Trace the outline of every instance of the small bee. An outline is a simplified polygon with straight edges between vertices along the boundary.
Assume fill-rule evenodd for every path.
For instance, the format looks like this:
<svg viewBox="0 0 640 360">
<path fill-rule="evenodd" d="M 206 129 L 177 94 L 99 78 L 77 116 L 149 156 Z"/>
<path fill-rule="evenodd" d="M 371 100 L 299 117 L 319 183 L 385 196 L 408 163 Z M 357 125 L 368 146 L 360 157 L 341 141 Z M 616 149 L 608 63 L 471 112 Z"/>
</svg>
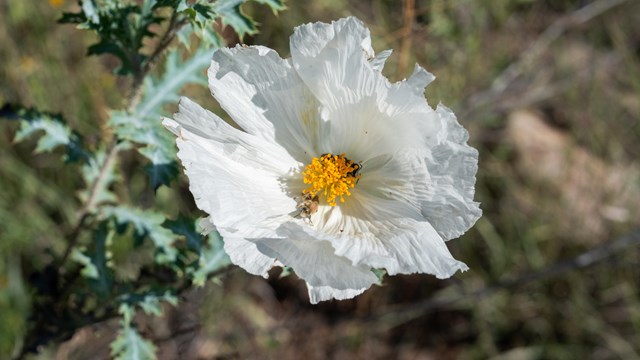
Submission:
<svg viewBox="0 0 640 360">
<path fill-rule="evenodd" d="M 311 220 L 311 216 L 318 211 L 318 205 L 319 199 L 317 195 L 313 195 L 309 193 L 303 193 L 301 197 L 296 197 L 297 204 L 296 209 L 300 210 L 298 216 L 304 219 L 308 219 L 310 224 L 313 225 Z"/>
<path fill-rule="evenodd" d="M 354 170 L 348 173 L 347 172 L 347 176 L 354 177 L 358 177 L 359 174 L 362 169 L 362 163 L 352 163 L 352 167 L 354 167 Z"/>
</svg>

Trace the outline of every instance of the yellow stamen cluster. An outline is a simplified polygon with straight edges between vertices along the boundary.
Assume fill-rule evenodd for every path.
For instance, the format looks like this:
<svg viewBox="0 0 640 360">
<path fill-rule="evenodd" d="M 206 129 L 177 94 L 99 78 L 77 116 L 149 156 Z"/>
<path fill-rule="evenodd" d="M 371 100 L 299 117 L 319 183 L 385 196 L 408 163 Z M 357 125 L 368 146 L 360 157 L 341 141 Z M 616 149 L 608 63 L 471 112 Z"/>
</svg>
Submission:
<svg viewBox="0 0 640 360">
<path fill-rule="evenodd" d="M 325 196 L 327 203 L 331 206 L 335 206 L 337 197 L 342 202 L 346 201 L 344 197 L 351 195 L 350 189 L 354 188 L 356 183 L 360 176 L 356 175 L 359 165 L 346 158 L 344 154 L 338 155 L 326 154 L 318 158 L 313 158 L 311 164 L 307 165 L 304 172 L 302 173 L 304 183 L 311 185 L 302 193 L 314 195 Z"/>
</svg>

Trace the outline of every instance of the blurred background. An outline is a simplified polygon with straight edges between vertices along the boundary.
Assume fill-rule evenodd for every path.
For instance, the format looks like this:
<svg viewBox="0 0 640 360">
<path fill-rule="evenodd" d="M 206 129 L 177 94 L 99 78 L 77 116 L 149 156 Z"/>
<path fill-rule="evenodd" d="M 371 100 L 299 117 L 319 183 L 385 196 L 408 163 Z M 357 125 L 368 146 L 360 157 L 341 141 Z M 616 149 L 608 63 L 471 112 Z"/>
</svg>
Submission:
<svg viewBox="0 0 640 360">
<path fill-rule="evenodd" d="M 204 288 L 188 292 L 179 308 L 167 308 L 164 318 L 139 318 L 141 332 L 156 343 L 160 359 L 640 359 L 640 94 L 640 1 L 609 0 L 583 1 L 557 0 L 409 0 L 289 1 L 285 11 L 276 16 L 262 6 L 247 6 L 243 9 L 261 23 L 259 35 L 243 39 L 246 44 L 266 45 L 288 57 L 288 39 L 295 25 L 355 15 L 369 25 L 375 50 L 394 49 L 384 72 L 393 82 L 409 76 L 416 61 L 438 77 L 425 91 L 432 107 L 441 102 L 454 110 L 481 155 L 475 195 L 485 214 L 465 236 L 447 243 L 454 256 L 472 269 L 442 282 L 429 275 L 393 276 L 353 300 L 309 305 L 304 284 L 293 275 L 281 278 L 275 269 L 269 281 L 234 269 Z M 15 102 L 64 115 L 89 143 L 104 135 L 108 109 L 121 108 L 128 84 L 111 73 L 118 61 L 108 57 L 85 57 L 86 47 L 96 39 L 90 34 L 56 23 L 62 12 L 76 9 L 77 3 L 67 0 L 6 0 L 0 3 L 0 103 Z M 82 182 L 74 171 L 60 171 L 58 155 L 32 153 L 35 142 L 11 143 L 17 126 L 3 121 L 0 142 L 0 360 L 8 357 L 25 328 L 24 318 L 29 315 L 30 282 L 24 275 L 48 262 L 50 252 L 63 247 L 61 221 L 72 217 L 77 205 L 67 196 Z M 106 359 L 117 325 L 115 319 L 79 330 L 68 342 L 45 348 L 38 359 Z M 169 214 L 198 213 L 183 181 L 172 189 L 160 189 L 157 195 Z M 184 92 L 212 110 L 218 107 L 206 89 L 193 86 Z M 139 202 L 153 202 L 153 192 L 147 192 Z M 178 202 L 168 200 L 178 187 Z M 229 44 L 238 41 L 229 31 Z"/>
</svg>

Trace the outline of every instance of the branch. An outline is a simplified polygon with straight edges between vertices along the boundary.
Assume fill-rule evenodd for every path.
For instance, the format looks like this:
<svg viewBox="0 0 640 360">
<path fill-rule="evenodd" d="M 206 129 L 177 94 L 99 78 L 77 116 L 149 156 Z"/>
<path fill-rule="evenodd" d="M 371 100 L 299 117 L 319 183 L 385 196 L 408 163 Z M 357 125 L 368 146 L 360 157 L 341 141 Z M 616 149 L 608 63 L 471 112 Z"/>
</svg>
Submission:
<svg viewBox="0 0 640 360">
<path fill-rule="evenodd" d="M 58 272 L 61 272 L 73 249 L 78 242 L 79 236 L 86 224 L 87 220 L 93 212 L 95 205 L 96 195 L 99 194 L 101 186 L 106 174 L 112 169 L 120 149 L 118 145 L 116 136 L 111 136 L 107 147 L 108 151 L 103 163 L 100 165 L 99 174 L 95 182 L 89 185 L 90 189 L 87 201 L 81 208 L 78 214 L 78 221 L 71 231 L 68 236 L 68 243 L 58 266 Z M 141 69 L 135 73 L 130 93 L 127 99 L 126 110 L 130 113 L 134 111 L 140 100 L 142 93 L 142 88 L 143 80 L 153 68 L 160 56 L 167 48 L 174 39 L 178 30 L 187 23 L 183 20 L 178 21 L 178 17 L 175 11 L 171 17 L 170 22 L 165 32 L 152 53 L 143 66 L 137 66 Z"/>
<path fill-rule="evenodd" d="M 402 39 L 398 62 L 397 74 L 401 77 L 405 76 L 406 69 L 408 64 L 410 51 L 411 50 L 412 30 L 415 19 L 415 0 L 405 0 L 403 3 L 403 26 L 400 31 Z"/>
<path fill-rule="evenodd" d="M 492 295 L 499 291 L 519 287 L 526 284 L 556 277 L 572 270 L 582 269 L 596 264 L 610 257 L 619 251 L 633 246 L 640 245 L 640 228 L 629 234 L 585 252 L 571 259 L 553 264 L 541 270 L 527 273 L 515 278 L 502 280 L 495 284 L 448 299 L 437 299 L 433 298 L 407 305 L 402 305 L 386 309 L 365 319 L 365 322 L 378 323 L 383 324 L 380 330 L 387 330 L 425 315 L 438 309 L 444 308 L 465 300 L 473 300 Z"/>
</svg>

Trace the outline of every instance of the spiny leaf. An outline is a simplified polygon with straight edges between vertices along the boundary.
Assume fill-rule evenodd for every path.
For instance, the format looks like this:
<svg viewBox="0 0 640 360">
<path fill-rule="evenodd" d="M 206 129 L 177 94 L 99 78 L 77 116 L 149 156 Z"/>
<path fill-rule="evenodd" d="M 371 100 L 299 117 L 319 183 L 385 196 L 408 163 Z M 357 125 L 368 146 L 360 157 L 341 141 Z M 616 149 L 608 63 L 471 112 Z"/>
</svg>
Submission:
<svg viewBox="0 0 640 360">
<path fill-rule="evenodd" d="M 113 281 L 113 273 L 111 269 L 108 265 L 110 254 L 108 250 L 109 243 L 111 239 L 112 234 L 109 230 L 106 222 L 102 222 L 94 232 L 94 236 L 93 240 L 94 248 L 90 255 L 92 262 L 98 271 L 98 278 L 94 280 L 90 281 L 90 285 L 100 293 L 105 296 L 110 292 Z"/>
<path fill-rule="evenodd" d="M 219 17 L 224 25 L 231 26 L 241 39 L 247 34 L 252 35 L 257 33 L 257 23 L 243 12 L 241 8 L 241 5 L 252 0 L 217 0 L 213 8 Z M 279 0 L 253 0 L 258 3 L 266 5 L 270 7 L 274 13 L 285 9 L 284 3 Z"/>
<path fill-rule="evenodd" d="M 285 10 L 287 8 L 286 7 L 283 1 L 279 0 L 252 0 L 258 3 L 266 5 L 270 7 L 274 13 Z"/>
<path fill-rule="evenodd" d="M 197 2 L 190 6 L 179 8 L 177 11 L 181 12 L 187 16 L 192 25 L 201 29 L 212 23 L 215 18 L 216 13 L 215 13 L 213 5 L 207 2 Z"/>
<path fill-rule="evenodd" d="M 214 272 L 232 263 L 223 248 L 223 242 L 221 237 L 217 231 L 212 231 L 208 237 L 208 244 L 202 250 L 197 269 L 192 272 L 193 283 L 197 286 L 204 286 L 209 275 Z"/>
<path fill-rule="evenodd" d="M 116 157 L 109 158 L 103 148 L 97 151 L 83 166 L 81 170 L 82 177 L 85 183 L 88 187 L 77 194 L 80 200 L 89 206 L 88 211 L 93 212 L 102 203 L 117 202 L 117 197 L 109 188 L 118 178 L 115 168 Z"/>
<path fill-rule="evenodd" d="M 61 115 L 47 113 L 39 111 L 33 108 L 26 108 L 18 105 L 6 104 L 0 109 L 0 117 L 20 120 L 20 129 L 15 133 L 14 142 L 21 142 L 39 132 L 43 132 L 36 145 L 35 153 L 50 152 L 56 148 L 62 146 L 66 148 L 65 161 L 70 162 L 81 160 L 88 160 L 90 156 L 84 149 L 80 136 L 68 127 Z"/>
<path fill-rule="evenodd" d="M 147 315 L 161 316 L 163 313 L 162 302 L 168 303 L 174 306 L 178 305 L 178 298 L 168 291 L 161 294 L 152 292 L 141 294 L 128 294 L 124 299 L 119 309 L 120 312 L 126 322 L 131 320 L 136 308 L 137 307 L 143 310 Z"/>
<path fill-rule="evenodd" d="M 372 269 L 371 271 L 375 274 L 378 279 L 377 284 L 381 286 L 383 283 L 384 277 L 387 273 L 385 269 Z"/>
<path fill-rule="evenodd" d="M 179 172 L 179 167 L 175 161 L 170 161 L 172 162 L 161 164 L 155 164 L 152 162 L 148 164 L 144 167 L 145 172 L 148 174 L 151 185 L 155 192 L 161 185 L 169 185 L 170 182 L 178 176 Z"/>
<path fill-rule="evenodd" d="M 127 324 L 121 328 L 116 339 L 111 344 L 111 356 L 113 356 L 115 360 L 156 360 L 156 346 L 151 342 L 143 338 L 132 326 Z"/>
<path fill-rule="evenodd" d="M 113 272 L 108 264 L 110 255 L 108 248 L 112 234 L 109 230 L 107 222 L 101 222 L 93 234 L 93 238 L 92 249 L 84 253 L 77 249 L 72 252 L 72 258 L 84 265 L 81 274 L 88 279 L 89 284 L 94 290 L 98 294 L 105 297 L 110 293 L 113 282 Z"/>
<path fill-rule="evenodd" d="M 231 26 L 241 39 L 247 34 L 252 35 L 258 32 L 255 21 L 243 13 L 241 6 L 244 3 L 248 0 L 217 0 L 214 6 L 214 10 L 218 14 L 224 25 Z"/>
<path fill-rule="evenodd" d="M 161 226 L 165 219 L 163 215 L 152 211 L 122 206 L 115 207 L 102 207 L 102 215 L 108 218 L 111 216 L 122 229 L 129 225 L 133 226 L 136 239 L 140 241 L 147 237 L 150 238 L 157 248 L 158 252 L 155 259 L 159 263 L 168 263 L 176 260 L 177 250 L 173 245 L 176 236 L 169 230 Z"/>
<path fill-rule="evenodd" d="M 204 71 L 209 64 L 212 54 L 212 50 L 199 49 L 195 54 L 186 61 L 182 63 L 178 50 L 173 50 L 168 53 L 163 76 L 157 80 L 148 76 L 143 85 L 144 96 L 139 104 L 132 113 L 117 111 L 112 112 L 110 122 L 119 138 L 140 145 L 138 152 L 150 161 L 146 169 L 150 177 L 151 184 L 155 191 L 160 185 L 167 185 L 179 174 L 175 153 L 175 142 L 171 134 L 162 127 L 160 119 L 164 113 L 162 109 L 164 105 L 176 103 L 179 98 L 178 93 L 185 85 L 194 83 L 206 85 Z"/>
<path fill-rule="evenodd" d="M 96 266 L 92 263 L 91 258 L 78 249 L 77 248 L 72 251 L 71 255 L 71 259 L 77 262 L 83 266 L 81 271 L 81 275 L 86 278 L 95 279 L 99 278 L 99 274 Z"/>
<path fill-rule="evenodd" d="M 162 225 L 164 227 L 171 230 L 173 233 L 184 236 L 186 238 L 187 246 L 190 249 L 198 253 L 200 252 L 202 245 L 204 239 L 203 236 L 196 231 L 195 222 L 193 219 L 190 219 L 185 216 L 181 214 L 174 220 L 167 219 Z"/>
<path fill-rule="evenodd" d="M 82 0 L 81 5 L 81 11 L 76 13 L 64 13 L 59 22 L 78 24 L 78 28 L 92 30 L 99 36 L 99 42 L 89 47 L 88 55 L 93 55 L 109 53 L 119 58 L 122 63 L 120 68 L 115 71 L 121 75 L 125 75 L 138 72 L 146 60 L 146 56 L 140 53 L 145 37 L 152 37 L 156 35 L 150 30 L 150 25 L 162 23 L 163 18 L 154 15 L 153 10 L 156 5 L 156 0 L 144 0 L 142 7 L 135 5 L 128 5 L 119 1 L 103 1 L 99 3 L 93 0 Z"/>
</svg>

